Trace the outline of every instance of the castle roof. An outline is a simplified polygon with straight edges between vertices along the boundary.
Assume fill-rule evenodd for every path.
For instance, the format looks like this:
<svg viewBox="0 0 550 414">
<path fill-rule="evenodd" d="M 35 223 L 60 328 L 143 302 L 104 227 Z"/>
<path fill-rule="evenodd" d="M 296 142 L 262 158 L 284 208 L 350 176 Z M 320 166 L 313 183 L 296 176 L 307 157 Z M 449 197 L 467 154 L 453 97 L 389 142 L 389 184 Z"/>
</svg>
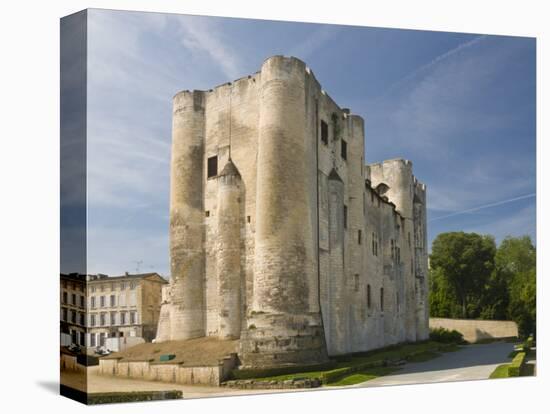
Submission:
<svg viewBox="0 0 550 414">
<path fill-rule="evenodd" d="M 331 180 L 335 180 L 343 182 L 343 181 L 335 169 L 333 168 L 329 174 L 328 179 Z"/>
<path fill-rule="evenodd" d="M 232 161 L 230 157 L 226 164 L 222 170 L 219 174 L 219 176 L 232 176 L 241 177 L 241 176 L 238 170 Z"/>
</svg>

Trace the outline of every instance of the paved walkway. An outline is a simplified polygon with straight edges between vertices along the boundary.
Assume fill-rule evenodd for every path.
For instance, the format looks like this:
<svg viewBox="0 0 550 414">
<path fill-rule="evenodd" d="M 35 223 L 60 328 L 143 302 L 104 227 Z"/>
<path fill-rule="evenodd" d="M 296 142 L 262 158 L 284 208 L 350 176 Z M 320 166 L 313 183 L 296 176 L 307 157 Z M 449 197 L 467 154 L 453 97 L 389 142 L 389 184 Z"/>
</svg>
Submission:
<svg viewBox="0 0 550 414">
<path fill-rule="evenodd" d="M 439 357 L 428 361 L 415 363 L 408 363 L 399 371 L 394 374 L 377 378 L 354 386 L 355 387 L 371 387 L 389 385 L 394 385 L 472 380 L 487 379 L 498 365 L 510 362 L 508 355 L 514 348 L 514 344 L 505 342 L 496 342 L 489 344 L 470 345 L 463 347 L 459 351 L 446 353 Z"/>
</svg>

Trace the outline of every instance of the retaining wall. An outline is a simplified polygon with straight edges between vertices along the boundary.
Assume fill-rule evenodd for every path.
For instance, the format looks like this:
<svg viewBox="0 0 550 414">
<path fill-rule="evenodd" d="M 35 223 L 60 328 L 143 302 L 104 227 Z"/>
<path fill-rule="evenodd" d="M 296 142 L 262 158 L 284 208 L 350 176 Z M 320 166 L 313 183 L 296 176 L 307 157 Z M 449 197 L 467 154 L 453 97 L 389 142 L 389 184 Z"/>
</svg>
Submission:
<svg viewBox="0 0 550 414">
<path fill-rule="evenodd" d="M 518 337 L 518 331 L 517 324 L 512 321 L 480 320 L 457 319 L 443 318 L 429 318 L 429 328 L 444 328 L 450 330 L 455 330 L 463 334 L 465 340 L 469 342 L 477 342 L 484 339 Z"/>
<path fill-rule="evenodd" d="M 101 359 L 99 366 L 99 373 L 103 375 L 112 375 L 120 377 L 163 382 L 193 385 L 204 385 L 219 386 L 229 375 L 236 365 L 237 360 L 236 353 L 220 361 L 219 365 L 205 366 L 187 366 L 180 363 L 171 364 L 169 363 L 158 363 L 146 361 L 122 361 L 118 359 Z"/>
</svg>

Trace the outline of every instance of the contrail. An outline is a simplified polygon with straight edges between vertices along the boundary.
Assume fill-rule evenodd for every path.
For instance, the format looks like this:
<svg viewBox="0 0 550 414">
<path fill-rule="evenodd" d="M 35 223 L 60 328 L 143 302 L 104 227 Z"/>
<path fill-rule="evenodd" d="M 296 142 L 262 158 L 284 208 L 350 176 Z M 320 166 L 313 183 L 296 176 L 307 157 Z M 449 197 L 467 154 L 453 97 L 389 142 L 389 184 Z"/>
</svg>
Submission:
<svg viewBox="0 0 550 414">
<path fill-rule="evenodd" d="M 482 35 L 463 43 L 448 51 L 438 56 L 425 65 L 423 65 L 395 83 L 390 86 L 387 91 L 377 98 L 375 98 L 373 102 L 376 102 L 384 98 L 403 85 L 417 76 L 421 73 L 427 70 L 441 61 L 446 59 L 463 49 L 470 47 L 475 44 L 487 37 L 487 35 Z"/>
<path fill-rule="evenodd" d="M 524 195 L 504 200 L 497 202 L 484 205 L 469 209 L 464 210 L 446 215 L 437 217 L 432 219 L 429 219 L 428 222 L 434 221 L 455 216 L 472 212 L 487 208 L 493 207 L 524 199 L 534 197 L 536 196 L 536 193 L 532 193 L 530 194 Z"/>
</svg>

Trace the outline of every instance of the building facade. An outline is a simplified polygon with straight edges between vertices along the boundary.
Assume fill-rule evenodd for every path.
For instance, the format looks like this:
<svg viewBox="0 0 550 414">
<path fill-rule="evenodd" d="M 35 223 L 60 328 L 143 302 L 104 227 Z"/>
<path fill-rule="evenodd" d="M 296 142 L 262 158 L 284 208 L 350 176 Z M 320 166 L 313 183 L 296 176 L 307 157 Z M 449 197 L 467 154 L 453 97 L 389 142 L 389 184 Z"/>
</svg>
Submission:
<svg viewBox="0 0 550 414">
<path fill-rule="evenodd" d="M 74 273 L 70 274 L 60 274 L 60 333 L 70 335 L 70 343 L 82 346 L 86 346 L 86 325 L 87 313 L 86 290 L 86 275 Z"/>
<path fill-rule="evenodd" d="M 145 274 L 126 274 L 122 276 L 109 277 L 105 275 L 61 275 L 61 332 L 71 335 L 71 343 L 88 348 L 93 348 L 104 345 L 107 338 L 114 337 L 141 337 L 146 341 L 151 341 L 155 336 L 160 312 L 162 287 L 169 282 L 156 273 Z"/>
<path fill-rule="evenodd" d="M 221 339 L 240 339 L 239 357 L 246 368 L 323 362 L 329 356 L 364 351 L 404 341 L 426 340 L 428 335 L 426 212 L 426 187 L 413 176 L 411 161 L 397 159 L 365 166 L 364 119 L 337 105 L 323 90 L 310 69 L 300 59 L 275 56 L 266 60 L 259 72 L 207 91 L 183 91 L 174 96 L 171 174 L 170 229 L 171 282 L 162 305 L 157 341 L 178 340 L 212 335 Z"/>
<path fill-rule="evenodd" d="M 87 287 L 88 291 L 88 327 L 89 347 L 104 346 L 107 337 L 141 337 L 149 343 L 155 336 L 160 312 L 161 296 L 162 287 L 169 282 L 156 273 L 147 273 L 145 274 L 126 274 L 122 276 L 110 277 L 103 275 L 92 276 L 88 281 Z"/>
</svg>

